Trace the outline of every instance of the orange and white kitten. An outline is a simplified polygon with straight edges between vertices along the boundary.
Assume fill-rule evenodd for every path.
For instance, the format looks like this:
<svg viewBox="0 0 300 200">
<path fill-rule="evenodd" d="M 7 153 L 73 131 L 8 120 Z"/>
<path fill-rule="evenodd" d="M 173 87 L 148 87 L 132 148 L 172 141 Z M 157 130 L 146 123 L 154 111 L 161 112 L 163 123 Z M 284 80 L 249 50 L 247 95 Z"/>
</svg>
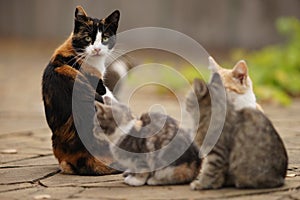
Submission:
<svg viewBox="0 0 300 200">
<path fill-rule="evenodd" d="M 243 60 L 238 61 L 236 65 L 232 69 L 228 69 L 222 68 L 210 55 L 209 60 L 209 69 L 213 72 L 211 73 L 218 72 L 222 79 L 225 89 L 226 87 L 227 95 L 229 100 L 234 106 L 236 110 L 239 110 L 246 107 L 249 107 L 257 109 L 263 112 L 263 110 L 260 105 L 256 103 L 256 98 L 253 89 L 252 82 L 248 74 L 248 68 L 246 62 Z"/>
</svg>

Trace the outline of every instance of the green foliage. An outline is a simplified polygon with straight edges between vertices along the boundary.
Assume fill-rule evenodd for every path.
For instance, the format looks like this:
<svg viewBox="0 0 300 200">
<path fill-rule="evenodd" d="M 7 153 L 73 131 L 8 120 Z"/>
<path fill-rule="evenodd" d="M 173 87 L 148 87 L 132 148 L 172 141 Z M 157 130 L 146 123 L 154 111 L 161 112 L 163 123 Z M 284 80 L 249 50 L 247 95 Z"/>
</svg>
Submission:
<svg viewBox="0 0 300 200">
<path fill-rule="evenodd" d="M 242 50 L 235 50 L 232 55 L 232 59 L 236 60 L 243 59 L 247 61 L 254 86 L 255 92 L 259 99 L 271 101 L 279 103 L 282 105 L 289 105 L 291 101 L 291 97 L 300 96 L 300 21 L 295 18 L 281 18 L 276 21 L 276 26 L 279 33 L 286 37 L 286 40 L 284 44 L 280 44 L 267 46 L 259 51 L 249 52 Z"/>
</svg>

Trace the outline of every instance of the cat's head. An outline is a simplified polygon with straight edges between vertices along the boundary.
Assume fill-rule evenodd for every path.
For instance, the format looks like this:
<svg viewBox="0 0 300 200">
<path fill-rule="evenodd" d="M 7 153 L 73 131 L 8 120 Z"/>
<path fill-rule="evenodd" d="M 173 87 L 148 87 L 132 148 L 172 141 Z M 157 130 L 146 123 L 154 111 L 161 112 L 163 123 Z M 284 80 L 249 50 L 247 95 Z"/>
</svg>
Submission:
<svg viewBox="0 0 300 200">
<path fill-rule="evenodd" d="M 223 81 L 225 87 L 228 92 L 234 92 L 238 94 L 243 94 L 249 89 L 253 90 L 252 89 L 252 82 L 248 74 L 248 67 L 245 61 L 243 60 L 238 61 L 235 66 L 231 69 L 225 69 L 220 66 L 212 57 L 209 57 L 209 68 L 214 74 L 214 72 L 218 72 L 220 74 Z"/>
<path fill-rule="evenodd" d="M 101 134 L 105 134 L 108 138 L 118 131 L 120 131 L 124 134 L 125 133 L 126 135 L 129 131 L 128 129 L 132 128 L 134 124 L 136 119 L 133 115 L 129 107 L 113 100 L 110 97 L 106 96 L 104 98 L 104 104 L 103 104 L 99 102 L 95 102 L 96 112 L 94 119 L 94 134 L 96 134 L 101 137 Z"/>
<path fill-rule="evenodd" d="M 119 20 L 120 16 L 120 12 L 117 10 L 112 13 L 106 18 L 100 19 L 89 17 L 81 6 L 77 6 L 75 12 L 75 21 L 74 30 L 72 36 L 72 44 L 76 52 L 79 54 L 89 58 L 98 57 L 104 57 L 108 55 L 112 50 L 116 42 L 116 34 Z"/>
</svg>

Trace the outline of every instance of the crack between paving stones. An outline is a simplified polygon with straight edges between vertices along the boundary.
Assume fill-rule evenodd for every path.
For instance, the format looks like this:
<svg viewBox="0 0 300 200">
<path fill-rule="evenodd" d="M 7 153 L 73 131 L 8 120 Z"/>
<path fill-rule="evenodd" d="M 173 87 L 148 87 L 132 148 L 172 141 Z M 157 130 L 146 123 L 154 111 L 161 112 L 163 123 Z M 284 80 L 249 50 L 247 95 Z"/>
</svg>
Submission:
<svg viewBox="0 0 300 200">
<path fill-rule="evenodd" d="M 50 153 L 52 154 L 47 154 L 39 155 L 31 157 L 19 159 L 11 161 L 1 163 L 1 165 L 10 163 L 14 162 L 23 161 L 36 158 L 44 157 L 48 156 L 52 156 L 54 154 Z"/>
<path fill-rule="evenodd" d="M 40 178 L 35 179 L 31 182 L 36 183 L 42 180 L 53 176 L 61 172 L 61 170 L 59 169 L 46 175 Z"/>
<path fill-rule="evenodd" d="M 35 179 L 31 181 L 13 182 L 15 183 L 1 183 L 0 185 L 14 185 L 27 183 L 32 184 L 36 184 L 40 185 L 44 187 L 49 187 L 45 185 L 40 182 L 42 180 L 53 176 L 59 173 L 60 173 L 61 170 L 59 169 L 57 170 L 52 172 L 45 175 L 45 176 Z M 5 192 L 7 191 L 3 191 L 0 193 Z"/>
<path fill-rule="evenodd" d="M 12 169 L 17 168 L 32 167 L 40 167 L 53 166 L 57 166 L 57 164 L 46 164 L 44 165 L 30 165 L 16 166 L 6 166 L 0 167 L 0 169 Z"/>
<path fill-rule="evenodd" d="M 35 185 L 31 183 L 33 185 L 30 186 L 17 188 L 5 190 L 4 191 L 0 191 L 0 195 L 2 193 L 16 191 L 27 189 L 37 187 Z"/>
</svg>

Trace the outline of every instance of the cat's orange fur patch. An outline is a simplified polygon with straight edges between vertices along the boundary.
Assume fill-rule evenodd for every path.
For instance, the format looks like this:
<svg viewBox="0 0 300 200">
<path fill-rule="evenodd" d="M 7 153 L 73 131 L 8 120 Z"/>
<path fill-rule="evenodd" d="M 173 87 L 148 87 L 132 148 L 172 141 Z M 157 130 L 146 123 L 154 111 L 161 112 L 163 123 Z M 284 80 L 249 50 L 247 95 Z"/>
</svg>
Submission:
<svg viewBox="0 0 300 200">
<path fill-rule="evenodd" d="M 63 57 L 67 57 L 75 55 L 75 52 L 73 47 L 72 46 L 72 42 L 73 32 L 66 41 L 60 46 L 56 49 L 51 59 L 51 61 L 52 63 L 55 59 L 56 55 L 62 55 Z"/>
<path fill-rule="evenodd" d="M 194 162 L 190 164 L 192 166 L 188 166 L 188 164 L 186 163 L 176 167 L 174 170 L 174 177 L 173 175 L 174 180 L 190 180 L 190 181 L 196 178 L 200 170 L 200 166 L 196 166 L 196 162 Z"/>
<path fill-rule="evenodd" d="M 58 67 L 54 70 L 58 73 L 65 76 L 70 77 L 75 80 L 77 75 L 78 75 L 79 71 L 78 73 L 78 70 L 75 69 L 70 66 L 66 65 L 63 66 L 59 67 Z"/>
</svg>

